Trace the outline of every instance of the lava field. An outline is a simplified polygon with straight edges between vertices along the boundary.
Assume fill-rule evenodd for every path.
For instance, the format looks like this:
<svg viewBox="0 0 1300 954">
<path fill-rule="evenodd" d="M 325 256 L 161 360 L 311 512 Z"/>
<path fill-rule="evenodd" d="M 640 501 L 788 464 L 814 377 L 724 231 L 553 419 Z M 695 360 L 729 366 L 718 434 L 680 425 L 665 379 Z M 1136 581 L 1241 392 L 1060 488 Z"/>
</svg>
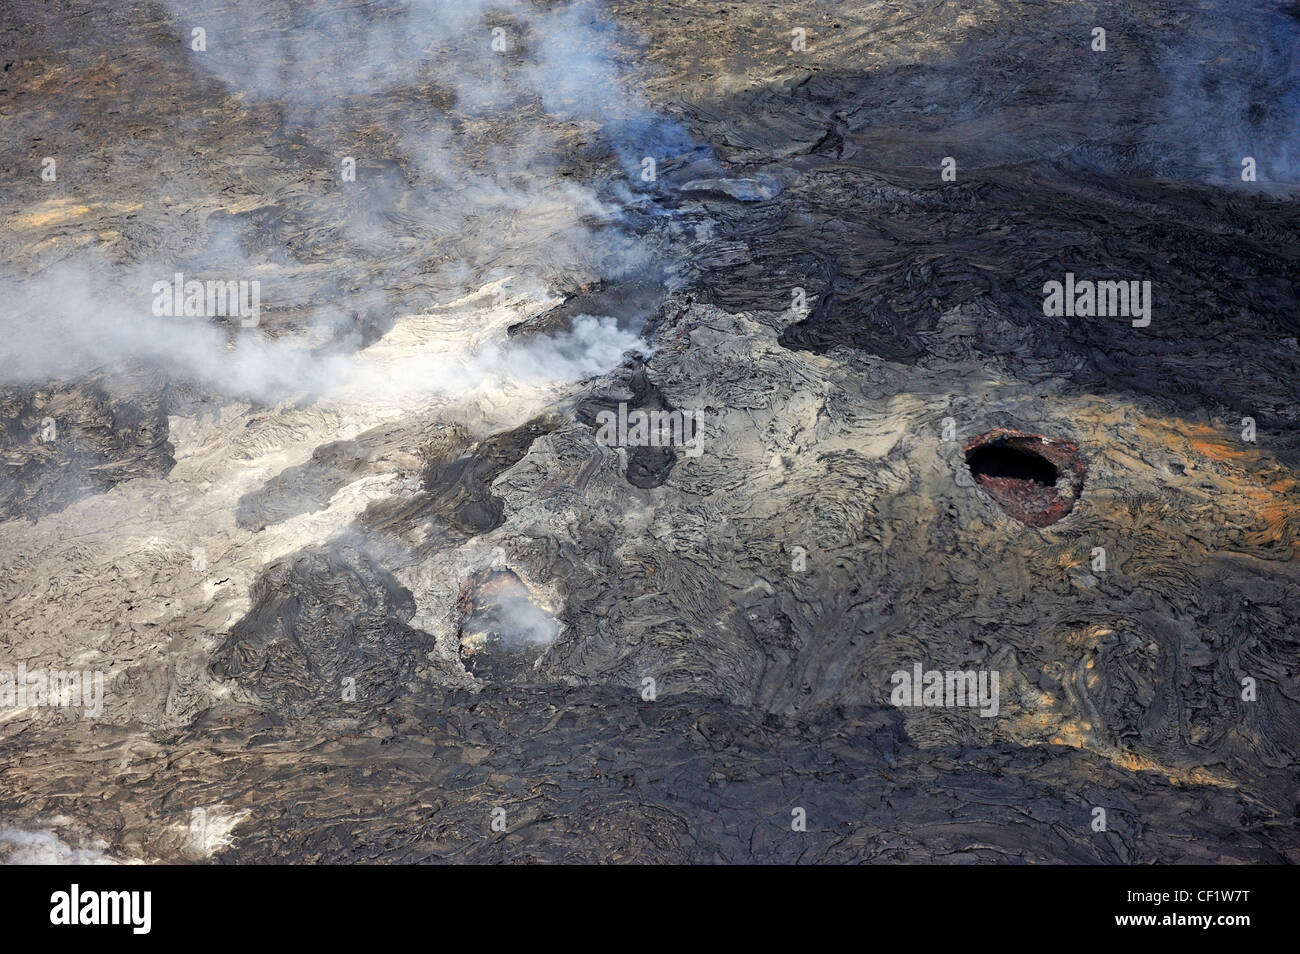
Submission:
<svg viewBox="0 0 1300 954">
<path fill-rule="evenodd" d="M 0 770 L 0 862 L 353 863 L 1300 863 L 1300 9 L 1276 0 L 781 0 L 340 0 L 328 4 L 277 0 L 0 0 Z"/>
</svg>

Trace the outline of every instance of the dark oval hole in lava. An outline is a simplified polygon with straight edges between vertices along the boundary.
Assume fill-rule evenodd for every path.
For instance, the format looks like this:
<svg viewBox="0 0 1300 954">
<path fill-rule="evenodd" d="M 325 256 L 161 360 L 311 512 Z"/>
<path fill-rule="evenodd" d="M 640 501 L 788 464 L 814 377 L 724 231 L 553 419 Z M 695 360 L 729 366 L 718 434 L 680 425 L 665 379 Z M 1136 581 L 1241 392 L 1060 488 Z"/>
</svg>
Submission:
<svg viewBox="0 0 1300 954">
<path fill-rule="evenodd" d="M 966 455 L 967 463 L 974 477 L 979 478 L 983 476 L 1033 482 L 1044 487 L 1055 487 L 1059 472 L 1057 467 L 1041 455 L 1006 445 L 989 444 L 977 447 Z"/>
<path fill-rule="evenodd" d="M 999 429 L 975 438 L 964 447 L 965 460 L 977 485 L 1008 515 L 1029 526 L 1042 528 L 1056 522 L 1072 510 L 1082 491 L 1086 468 L 1076 445 L 1068 441 L 1006 429 Z"/>
</svg>

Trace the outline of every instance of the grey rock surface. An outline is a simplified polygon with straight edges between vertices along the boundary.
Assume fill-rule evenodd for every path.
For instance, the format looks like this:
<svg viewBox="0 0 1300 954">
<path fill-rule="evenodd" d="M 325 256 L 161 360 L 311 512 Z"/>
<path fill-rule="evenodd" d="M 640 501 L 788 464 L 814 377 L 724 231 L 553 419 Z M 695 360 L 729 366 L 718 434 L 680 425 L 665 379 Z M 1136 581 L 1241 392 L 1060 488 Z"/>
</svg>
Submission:
<svg viewBox="0 0 1300 954">
<path fill-rule="evenodd" d="M 0 704 L 0 828 L 69 853 L 156 862 L 1300 862 L 1296 754 L 1300 725 L 1297 283 L 1297 18 L 1271 3 L 1030 4 L 609 2 L 601 29 L 565 4 L 416 5 L 387 19 L 362 3 L 318 14 L 277 2 L 233 11 L 129 2 L 5 4 L 1 220 L 8 236 L 0 388 L 0 665 L 102 671 L 106 691 L 98 718 L 65 707 Z M 1068 515 L 1039 529 L 1015 520 L 971 478 L 962 444 L 1001 427 L 1077 444 L 1088 478 Z M 148 282 L 179 271 L 262 280 L 261 323 L 148 316 Z M 1153 321 L 1045 316 L 1041 288 L 1065 275 L 1153 282 Z M 917 666 L 999 674 L 999 710 L 893 704 L 894 675 Z M 611 445 L 600 438 L 601 413 L 698 414 L 699 446 Z M 180 42 L 204 14 L 210 57 Z M 238 52 L 276 49 L 275 69 L 250 69 Z M 1244 148 L 1258 154 L 1260 182 L 1239 181 Z M 495 25 L 513 42 L 504 59 L 488 47 Z M 1109 52 L 1089 49 L 1095 24 L 1107 24 Z M 60 160 L 57 182 L 38 176 L 48 154 Z"/>
</svg>

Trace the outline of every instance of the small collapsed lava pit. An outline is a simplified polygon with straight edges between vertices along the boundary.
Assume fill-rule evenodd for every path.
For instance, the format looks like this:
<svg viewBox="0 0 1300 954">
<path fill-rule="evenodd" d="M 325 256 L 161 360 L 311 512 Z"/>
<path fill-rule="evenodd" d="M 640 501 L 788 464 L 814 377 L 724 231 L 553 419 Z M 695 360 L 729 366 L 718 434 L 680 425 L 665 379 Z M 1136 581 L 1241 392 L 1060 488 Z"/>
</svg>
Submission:
<svg viewBox="0 0 1300 954">
<path fill-rule="evenodd" d="M 1047 527 L 1070 513 L 1082 492 L 1086 470 L 1075 443 L 1008 429 L 998 429 L 974 438 L 964 446 L 965 461 L 976 483 L 1008 515 L 1031 527 Z"/>
<path fill-rule="evenodd" d="M 552 615 L 539 605 L 525 583 L 512 570 L 502 568 L 484 571 L 469 578 L 462 588 L 459 600 L 461 619 L 459 634 L 461 657 L 468 671 L 477 675 L 505 668 L 527 667 L 536 662 L 558 635 L 560 627 Z"/>
</svg>

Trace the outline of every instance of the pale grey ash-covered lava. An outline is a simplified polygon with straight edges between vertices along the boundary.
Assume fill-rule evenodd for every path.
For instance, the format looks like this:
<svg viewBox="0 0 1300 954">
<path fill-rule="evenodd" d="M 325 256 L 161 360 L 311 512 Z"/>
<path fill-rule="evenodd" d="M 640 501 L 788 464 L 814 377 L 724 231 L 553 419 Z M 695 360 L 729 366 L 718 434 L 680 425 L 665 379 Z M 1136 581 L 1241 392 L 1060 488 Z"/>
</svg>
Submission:
<svg viewBox="0 0 1300 954">
<path fill-rule="evenodd" d="M 0 858 L 164 862 L 1300 862 L 1300 573 L 1296 561 L 1300 520 L 1300 10 L 1272 0 L 1112 3 L 555 0 L 0 3 L 0 421 Z"/>
</svg>

